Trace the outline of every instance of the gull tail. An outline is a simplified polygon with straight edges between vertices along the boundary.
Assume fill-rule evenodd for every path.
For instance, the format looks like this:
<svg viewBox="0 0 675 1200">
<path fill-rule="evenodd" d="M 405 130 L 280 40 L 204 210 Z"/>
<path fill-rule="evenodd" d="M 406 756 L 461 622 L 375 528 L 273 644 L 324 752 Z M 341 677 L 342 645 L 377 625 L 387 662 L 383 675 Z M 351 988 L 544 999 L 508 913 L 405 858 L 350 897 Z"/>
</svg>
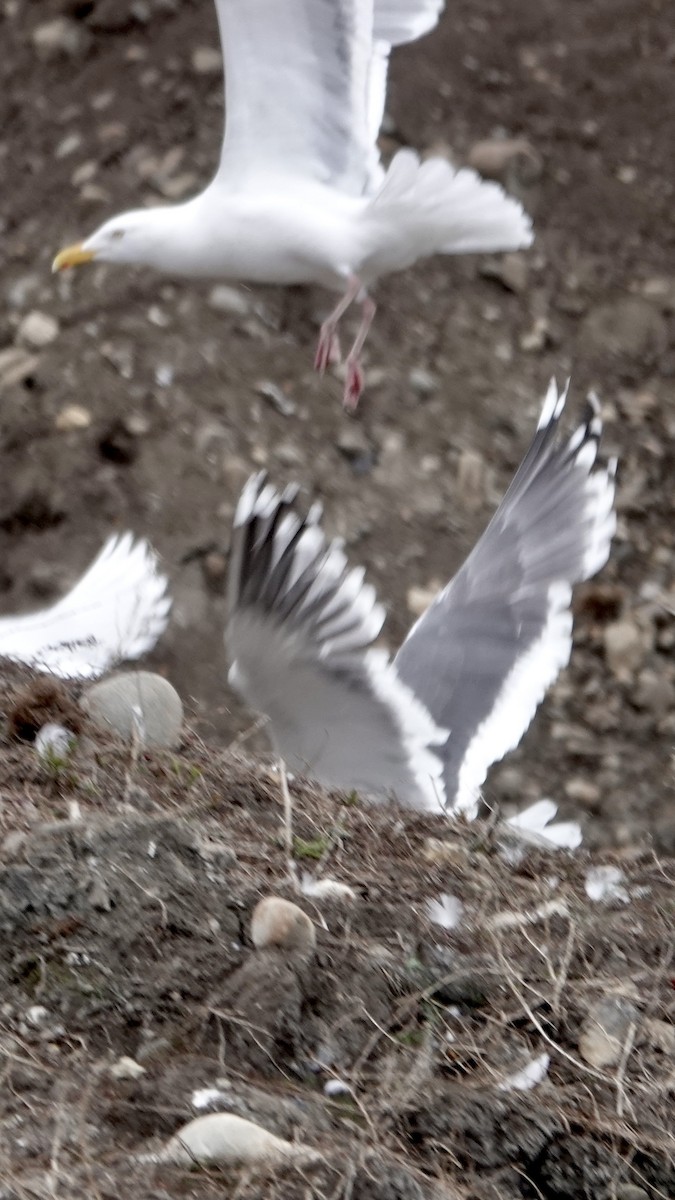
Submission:
<svg viewBox="0 0 675 1200">
<path fill-rule="evenodd" d="M 52 607 L 34 613 L 0 618 L 0 656 L 32 666 L 63 678 L 95 678 L 118 661 L 137 658 L 154 647 L 167 625 L 171 602 L 166 594 L 167 579 L 159 570 L 157 556 L 145 540 L 135 541 L 131 533 L 108 538 L 94 561 L 72 590 Z"/>
<path fill-rule="evenodd" d="M 422 162 L 412 150 L 401 150 L 392 160 L 381 186 L 366 211 L 365 218 L 369 243 L 376 248 L 364 274 L 373 276 L 388 271 L 404 269 L 419 259 L 434 254 L 488 253 L 528 248 L 533 242 L 532 222 L 519 202 L 506 194 L 499 184 L 484 180 L 470 168 L 455 169 L 444 159 L 437 157 Z"/>
</svg>

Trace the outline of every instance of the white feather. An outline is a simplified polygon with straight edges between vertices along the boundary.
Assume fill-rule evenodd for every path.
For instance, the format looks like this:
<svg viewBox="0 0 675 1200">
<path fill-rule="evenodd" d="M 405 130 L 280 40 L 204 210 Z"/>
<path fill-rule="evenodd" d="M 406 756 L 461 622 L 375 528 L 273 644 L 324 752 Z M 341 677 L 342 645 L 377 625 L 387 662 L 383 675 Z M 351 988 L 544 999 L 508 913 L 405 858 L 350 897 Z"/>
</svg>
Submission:
<svg viewBox="0 0 675 1200">
<path fill-rule="evenodd" d="M 134 541 L 131 533 L 110 537 L 88 570 L 68 594 L 50 608 L 26 615 L 0 618 L 0 655 L 65 678 L 94 678 L 119 661 L 137 658 L 154 647 L 167 625 L 171 603 L 166 594 L 167 579 L 159 570 L 157 556 L 145 540 Z"/>
</svg>

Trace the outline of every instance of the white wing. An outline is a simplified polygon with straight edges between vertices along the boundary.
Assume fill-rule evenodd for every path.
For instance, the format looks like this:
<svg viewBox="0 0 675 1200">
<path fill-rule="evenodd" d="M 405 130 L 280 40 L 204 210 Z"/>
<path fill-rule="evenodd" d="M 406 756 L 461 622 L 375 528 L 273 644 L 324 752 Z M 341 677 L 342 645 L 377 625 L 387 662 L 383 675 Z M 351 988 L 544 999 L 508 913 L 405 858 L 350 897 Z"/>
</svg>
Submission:
<svg viewBox="0 0 675 1200">
<path fill-rule="evenodd" d="M 432 748 L 447 741 L 447 732 L 438 730 L 412 692 L 402 685 L 385 652 L 371 648 L 383 624 L 384 610 L 376 601 L 374 589 L 363 582 L 363 569 L 348 570 L 344 554 L 338 542 L 329 543 L 318 524 L 320 511 L 317 505 L 302 519 L 293 509 L 297 488 L 278 493 L 259 474 L 248 482 L 236 512 L 229 572 L 229 619 L 225 638 L 231 665 L 229 679 L 250 705 L 268 717 L 275 746 L 293 772 L 309 776 L 328 786 L 384 797 L 394 795 L 409 806 L 439 811 L 443 798 L 439 785 L 443 764 Z"/>
<path fill-rule="evenodd" d="M 480 789 L 489 767 L 519 743 L 545 693 L 569 659 L 572 643 L 571 586 L 591 576 L 606 562 L 616 524 L 613 506 L 615 463 L 595 465 L 602 424 L 596 399 L 590 396 L 585 420 L 565 443 L 555 439 L 565 400 L 551 383 L 535 437 L 491 523 L 462 567 L 410 631 L 394 660 L 399 674 L 441 725 L 452 730 L 445 754 L 445 790 L 456 808 L 475 815 Z"/>
<path fill-rule="evenodd" d="M 379 156 L 375 144 L 383 113 L 389 45 L 414 40 L 434 25 L 444 0 L 300 0 L 216 0 L 225 72 L 225 132 L 217 180 L 233 190 L 247 185 L 252 178 L 299 177 L 331 185 L 356 196 L 375 186 L 380 180 Z"/>
<path fill-rule="evenodd" d="M 145 540 L 135 541 L 130 533 L 109 538 L 88 570 L 71 591 L 51 608 L 27 615 L 0 618 L 0 656 L 28 664 L 63 678 L 94 678 L 118 661 L 136 658 L 152 648 L 166 627 L 171 603 L 166 595 L 167 579 L 159 570 L 156 555 Z"/>
</svg>

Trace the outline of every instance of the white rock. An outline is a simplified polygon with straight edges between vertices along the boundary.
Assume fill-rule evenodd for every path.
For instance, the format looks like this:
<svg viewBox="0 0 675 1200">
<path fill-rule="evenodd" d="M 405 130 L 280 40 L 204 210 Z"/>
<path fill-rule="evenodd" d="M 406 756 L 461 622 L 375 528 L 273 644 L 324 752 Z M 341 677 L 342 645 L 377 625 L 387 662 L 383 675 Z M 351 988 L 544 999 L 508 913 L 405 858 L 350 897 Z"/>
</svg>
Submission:
<svg viewBox="0 0 675 1200">
<path fill-rule="evenodd" d="M 321 1161 L 321 1156 L 310 1148 L 281 1139 L 253 1122 L 229 1113 L 213 1113 L 196 1118 L 181 1128 L 157 1155 L 147 1156 L 146 1160 L 190 1166 L 200 1164 L 254 1165 L 264 1163 L 294 1162 L 298 1165 Z"/>
<path fill-rule="evenodd" d="M 56 429 L 60 432 L 72 432 L 85 429 L 91 425 L 92 419 L 91 412 L 82 406 L 75 404 L 71 404 L 63 407 L 56 416 L 55 423 Z"/>
<path fill-rule="evenodd" d="M 208 299 L 209 304 L 213 309 L 233 315 L 244 316 L 249 315 L 252 309 L 252 305 L 248 296 L 238 288 L 219 283 L 211 289 Z"/>
<path fill-rule="evenodd" d="M 193 70 L 198 74 L 220 74 L 223 69 L 222 55 L 218 50 L 210 46 L 198 46 L 192 52 L 191 59 Z"/>
<path fill-rule="evenodd" d="M 75 742 L 75 735 L 65 727 L 57 723 L 49 722 L 40 728 L 35 737 L 34 747 L 40 759 L 65 760 L 68 756 Z"/>
<path fill-rule="evenodd" d="M 167 680 L 156 674 L 144 671 L 129 671 L 101 681 L 88 688 L 81 701 L 82 705 L 96 722 L 107 726 L 129 741 L 137 739 L 146 746 L 175 747 L 180 743 L 183 719 L 183 706 L 177 692 Z"/>
<path fill-rule="evenodd" d="M 144 1067 L 131 1057 L 127 1056 L 121 1056 L 118 1060 L 109 1067 L 108 1073 L 113 1079 L 122 1080 L 134 1080 L 139 1078 L 146 1073 Z"/>
<path fill-rule="evenodd" d="M 348 1083 L 339 1079 L 334 1078 L 327 1081 L 324 1085 L 324 1094 L 330 1098 L 347 1094 L 351 1094 L 352 1090 Z"/>
<path fill-rule="evenodd" d="M 25 1012 L 25 1018 L 28 1024 L 36 1028 L 44 1026 L 50 1016 L 47 1008 L 41 1005 L 33 1005 Z"/>
<path fill-rule="evenodd" d="M 426 914 L 432 923 L 446 929 L 454 929 L 461 923 L 464 906 L 458 897 L 448 894 L 444 894 L 426 902 Z"/>
<path fill-rule="evenodd" d="M 308 915 L 294 903 L 278 897 L 267 897 L 258 902 L 254 910 L 251 921 L 251 937 L 256 949 L 265 949 L 273 946 L 307 954 L 313 952 L 316 942 L 316 934 L 314 926 Z"/>
<path fill-rule="evenodd" d="M 41 349 L 52 343 L 59 334 L 59 325 L 55 318 L 38 310 L 32 310 L 23 319 L 19 325 L 17 332 L 17 341 L 32 349 Z"/>
<path fill-rule="evenodd" d="M 317 880 L 312 878 L 306 871 L 301 878 L 301 890 L 303 894 L 314 899 L 345 900 L 351 901 L 356 899 L 356 892 L 347 884 L 329 878 L 325 878 Z"/>
<path fill-rule="evenodd" d="M 547 1075 L 550 1063 L 550 1057 L 547 1053 L 543 1053 L 532 1060 L 521 1070 L 502 1080 L 498 1086 L 501 1091 L 524 1090 L 530 1090 L 542 1082 Z"/>
<path fill-rule="evenodd" d="M 32 31 L 31 38 L 34 47 L 39 57 L 45 60 L 62 55 L 73 56 L 80 53 L 88 39 L 80 24 L 62 15 L 38 25 Z"/>
</svg>

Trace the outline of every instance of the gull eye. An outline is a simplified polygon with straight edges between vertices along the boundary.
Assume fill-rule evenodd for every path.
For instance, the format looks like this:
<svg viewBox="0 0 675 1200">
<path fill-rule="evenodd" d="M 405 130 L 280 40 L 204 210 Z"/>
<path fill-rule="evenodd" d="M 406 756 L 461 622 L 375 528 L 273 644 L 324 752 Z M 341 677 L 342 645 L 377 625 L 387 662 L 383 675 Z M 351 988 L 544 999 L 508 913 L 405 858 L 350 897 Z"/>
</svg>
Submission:
<svg viewBox="0 0 675 1200">
<path fill-rule="evenodd" d="M 112 231 L 110 235 L 111 240 L 119 240 L 123 238 L 125 231 L 119 228 Z"/>
</svg>

